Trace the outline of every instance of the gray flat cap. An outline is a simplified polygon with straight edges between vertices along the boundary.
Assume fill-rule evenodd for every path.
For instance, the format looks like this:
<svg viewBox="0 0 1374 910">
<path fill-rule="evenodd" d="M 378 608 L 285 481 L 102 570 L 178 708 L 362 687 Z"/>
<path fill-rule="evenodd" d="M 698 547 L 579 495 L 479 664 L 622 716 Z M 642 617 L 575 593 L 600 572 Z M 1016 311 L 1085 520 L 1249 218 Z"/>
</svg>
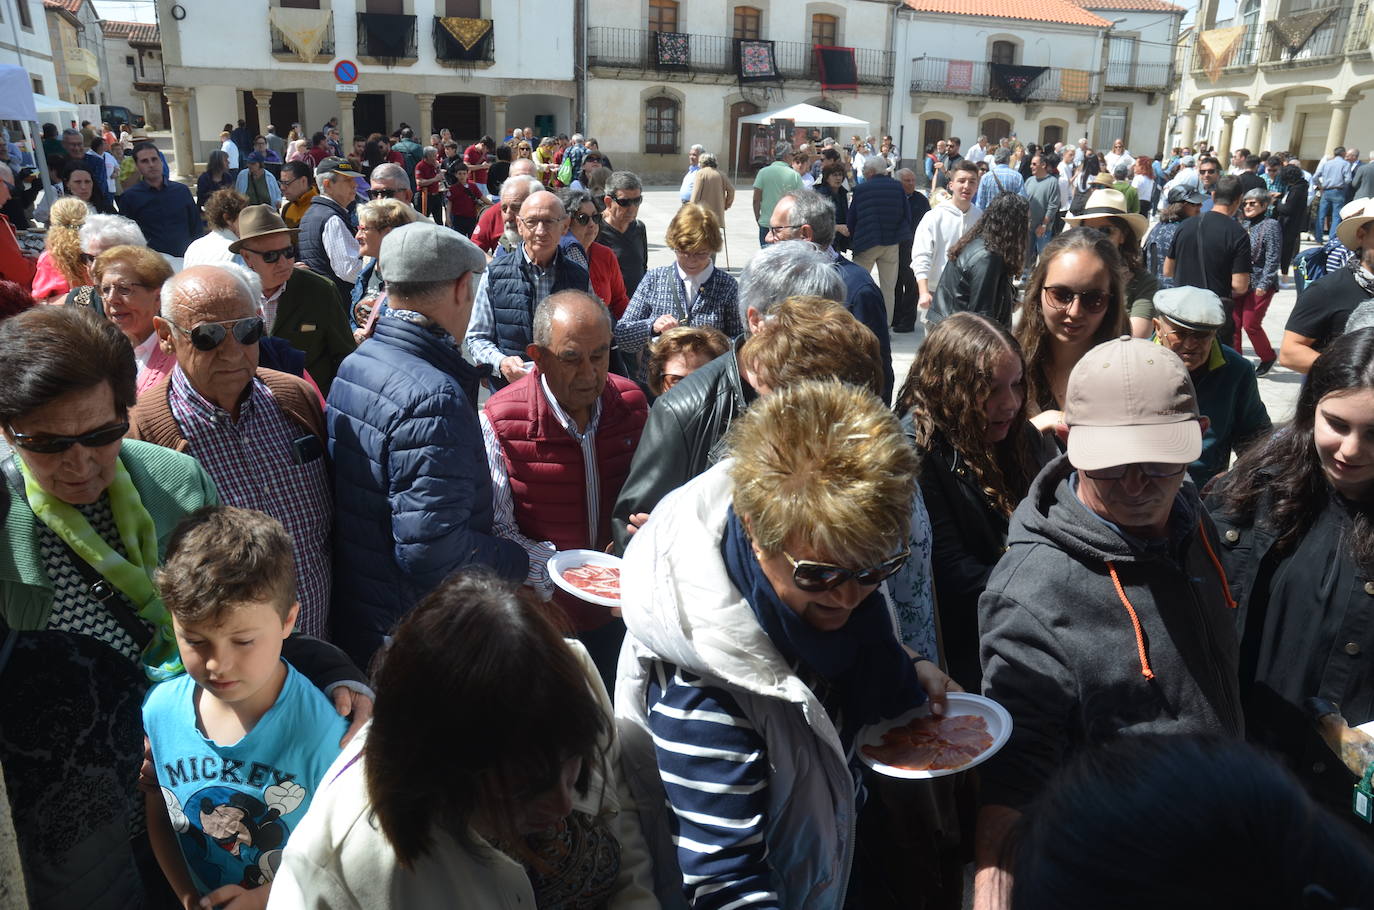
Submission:
<svg viewBox="0 0 1374 910">
<path fill-rule="evenodd" d="M 468 272 L 481 273 L 486 267 L 486 258 L 481 249 L 466 237 L 451 228 L 423 222 L 415 222 L 394 228 L 383 239 L 380 250 L 378 267 L 388 282 L 433 282 L 456 279 Z"/>
</svg>

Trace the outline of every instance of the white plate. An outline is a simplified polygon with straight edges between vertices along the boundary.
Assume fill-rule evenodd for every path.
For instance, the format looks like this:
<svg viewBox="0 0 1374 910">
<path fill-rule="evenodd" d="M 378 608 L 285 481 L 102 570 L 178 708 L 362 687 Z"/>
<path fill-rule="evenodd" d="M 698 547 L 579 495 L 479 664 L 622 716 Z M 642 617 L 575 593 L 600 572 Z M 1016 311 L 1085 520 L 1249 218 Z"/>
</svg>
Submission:
<svg viewBox="0 0 1374 910">
<path fill-rule="evenodd" d="M 993 739 L 992 745 L 967 763 L 956 768 L 933 770 L 912 770 L 888 765 L 871 758 L 861 750 L 864 745 L 882 745 L 883 734 L 895 727 L 903 725 L 912 719 L 930 714 L 928 702 L 895 718 L 865 727 L 858 733 L 859 758 L 865 765 L 886 776 L 908 779 L 929 779 L 963 772 L 981 763 L 993 755 L 1005 745 L 1011 735 L 1012 719 L 1006 709 L 995 701 L 976 694 L 952 692 L 947 695 L 946 717 L 975 715 L 983 718 Z"/>
<path fill-rule="evenodd" d="M 583 549 L 576 549 L 559 552 L 549 559 L 547 565 L 550 578 L 557 587 L 584 601 L 606 607 L 620 607 L 620 598 L 611 599 L 584 591 L 564 579 L 562 572 L 586 564 L 621 569 L 623 562 L 621 558 L 599 551 Z"/>
<path fill-rule="evenodd" d="M 1374 721 L 1370 721 L 1355 727 L 1355 729 L 1368 735 L 1374 738 Z"/>
</svg>

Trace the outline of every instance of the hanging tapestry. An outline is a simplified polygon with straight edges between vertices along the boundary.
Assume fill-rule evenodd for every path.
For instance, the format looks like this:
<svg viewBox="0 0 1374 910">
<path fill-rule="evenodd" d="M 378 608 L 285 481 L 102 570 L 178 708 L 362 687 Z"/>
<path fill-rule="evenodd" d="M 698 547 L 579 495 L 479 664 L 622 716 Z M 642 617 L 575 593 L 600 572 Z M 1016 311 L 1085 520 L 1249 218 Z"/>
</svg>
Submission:
<svg viewBox="0 0 1374 910">
<path fill-rule="evenodd" d="M 1091 94 L 1091 75 L 1090 71 L 1071 69 L 1060 70 L 1060 96 L 1059 100 L 1067 102 L 1085 102 L 1090 100 Z"/>
<path fill-rule="evenodd" d="M 750 40 L 738 41 L 739 82 L 778 81 L 779 76 L 775 60 L 773 42 L 768 40 Z"/>
<path fill-rule="evenodd" d="M 385 60 L 393 60 L 413 56 L 415 52 L 412 42 L 413 33 L 416 17 L 411 15 L 369 13 L 359 13 L 360 22 L 365 38 L 366 55 Z"/>
<path fill-rule="evenodd" d="M 1016 103 L 1021 103 L 1029 99 L 1035 83 L 1050 68 L 1043 66 L 1030 66 L 989 63 L 994 97 L 998 97 Z"/>
<path fill-rule="evenodd" d="M 1280 20 L 1271 20 L 1269 24 L 1275 34 L 1275 38 L 1291 58 L 1301 51 L 1313 35 L 1331 16 L 1336 11 L 1335 6 L 1296 15 L 1292 15 Z"/>
<path fill-rule="evenodd" d="M 1242 45 L 1247 29 L 1243 25 L 1208 30 L 1200 33 L 1198 37 L 1198 44 L 1202 66 L 1211 82 L 1215 82 L 1219 77 L 1222 69 L 1226 67 Z"/>
<path fill-rule="evenodd" d="M 968 93 L 972 88 L 974 65 L 972 61 L 954 60 L 948 60 L 945 87 L 946 91 L 957 93 Z"/>
<path fill-rule="evenodd" d="M 857 92 L 858 80 L 854 48 L 815 45 L 814 49 L 817 59 L 820 81 L 822 90 L 851 90 Z"/>
<path fill-rule="evenodd" d="M 303 62 L 314 62 L 330 32 L 332 12 L 325 10 L 319 10 L 271 7 L 269 11 L 269 22 L 281 35 L 286 44 Z"/>
<path fill-rule="evenodd" d="M 458 17 L 441 17 L 436 19 L 435 36 L 437 58 L 446 61 L 478 61 L 490 59 L 491 46 L 494 39 L 493 20 Z"/>
<path fill-rule="evenodd" d="M 687 71 L 690 66 L 690 47 L 688 34 L 676 32 L 656 32 L 656 65 L 658 69 L 677 70 Z"/>
</svg>

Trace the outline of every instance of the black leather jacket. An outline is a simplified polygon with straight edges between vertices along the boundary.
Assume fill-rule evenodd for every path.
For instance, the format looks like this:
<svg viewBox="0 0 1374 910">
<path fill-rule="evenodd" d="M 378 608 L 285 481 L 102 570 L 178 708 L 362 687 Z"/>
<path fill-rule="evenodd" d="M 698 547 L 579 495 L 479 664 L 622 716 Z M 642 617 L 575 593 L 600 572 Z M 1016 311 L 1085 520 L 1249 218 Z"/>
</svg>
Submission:
<svg viewBox="0 0 1374 910">
<path fill-rule="evenodd" d="M 928 323 L 933 324 L 958 312 L 972 312 L 992 319 L 1010 328 L 1015 295 L 1012 283 L 1013 276 L 1007 273 L 1002 256 L 988 249 L 981 238 L 976 238 L 968 244 L 941 274 L 937 290 L 928 315 Z"/>
</svg>

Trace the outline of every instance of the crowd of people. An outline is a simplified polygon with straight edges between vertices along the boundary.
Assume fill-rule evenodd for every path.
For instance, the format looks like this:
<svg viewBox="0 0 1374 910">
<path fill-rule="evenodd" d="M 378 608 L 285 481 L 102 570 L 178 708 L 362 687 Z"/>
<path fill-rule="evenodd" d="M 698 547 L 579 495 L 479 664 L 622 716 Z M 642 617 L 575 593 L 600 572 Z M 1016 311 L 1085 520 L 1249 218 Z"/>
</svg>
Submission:
<svg viewBox="0 0 1374 910">
<path fill-rule="evenodd" d="M 445 129 L 421 146 L 408 126 L 343 147 L 336 126 L 257 135 L 228 123 L 194 193 L 169 179 L 156 145 L 135 141 L 129 184 L 96 181 L 81 134 L 60 140 L 68 170 L 41 217 L 1 165 L 0 204 L 45 223 L 43 256 L 20 267 L 0 249 L 0 521 L 0 759 L 9 812 L 0 814 L 0 869 L 38 907 L 308 907 L 925 908 L 1370 906 L 1374 874 L 1368 806 L 1374 739 L 1359 759 L 1331 751 L 1316 720 L 1374 721 L 1374 529 L 1374 217 L 1373 168 L 1339 148 L 1308 177 L 1284 155 L 1234 155 L 1229 173 L 1204 149 L 1153 160 L 1125 150 L 944 141 L 908 167 L 889 137 L 777 144 L 750 188 L 760 247 L 735 271 L 721 257 L 736 190 L 711 151 L 695 145 L 663 240 L 672 262 L 650 269 L 644 183 L 582 136 L 538 138 L 526 127 L 461 147 Z M 943 716 L 961 691 L 987 695 L 1011 715 L 1010 739 L 978 768 L 921 782 L 885 778 L 858 760 L 864 732 L 922 707 Z M 564 590 L 555 563 L 571 550 L 619 556 L 619 606 L 609 609 Z M 1306 375 L 1292 419 L 1274 426 L 1256 381 L 1277 363 Z M 1288 269 L 1306 284 L 1276 352 L 1261 322 Z M 925 332 L 907 375 L 894 374 L 893 333 Z"/>
</svg>

